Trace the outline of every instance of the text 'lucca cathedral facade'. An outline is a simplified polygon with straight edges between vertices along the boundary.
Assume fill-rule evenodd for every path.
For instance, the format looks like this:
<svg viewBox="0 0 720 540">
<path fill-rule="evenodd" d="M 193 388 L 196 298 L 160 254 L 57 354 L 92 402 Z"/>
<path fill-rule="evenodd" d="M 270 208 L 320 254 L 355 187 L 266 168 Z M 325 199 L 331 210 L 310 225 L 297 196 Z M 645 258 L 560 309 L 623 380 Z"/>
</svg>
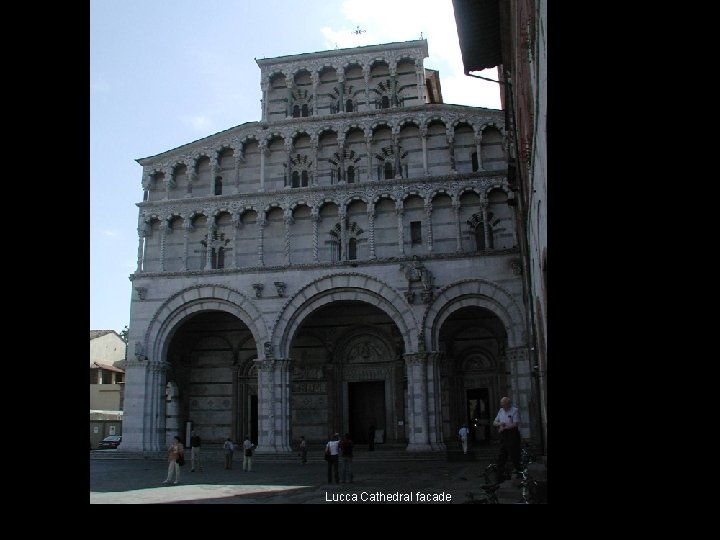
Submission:
<svg viewBox="0 0 720 540">
<path fill-rule="evenodd" d="M 420 40 L 257 60 L 261 72 L 262 118 L 142 160 L 144 200 L 139 205 L 138 267 L 134 272 L 123 428 L 124 451 L 159 451 L 178 433 L 184 438 L 188 421 L 207 445 L 250 436 L 261 452 L 288 452 L 302 434 L 309 442 L 325 442 L 331 432 L 350 433 L 356 442 L 365 442 L 372 425 L 386 444 L 404 445 L 408 451 L 442 450 L 464 422 L 477 442 L 496 437 L 490 426 L 504 394 L 527 412 L 530 382 L 513 193 L 508 189 L 504 118 L 502 111 L 442 103 L 438 73 L 423 67 L 428 42 Z M 531 420 L 526 414 L 520 427 L 523 438 L 531 435 Z"/>
</svg>

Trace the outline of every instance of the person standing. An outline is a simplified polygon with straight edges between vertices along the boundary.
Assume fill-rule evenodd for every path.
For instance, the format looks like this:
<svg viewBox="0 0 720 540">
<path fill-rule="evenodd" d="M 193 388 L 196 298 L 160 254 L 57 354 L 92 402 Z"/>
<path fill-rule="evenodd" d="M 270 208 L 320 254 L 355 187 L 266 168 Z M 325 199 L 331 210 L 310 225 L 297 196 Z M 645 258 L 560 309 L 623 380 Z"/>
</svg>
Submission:
<svg viewBox="0 0 720 540">
<path fill-rule="evenodd" d="M 304 436 L 300 436 L 299 450 L 299 454 L 301 457 L 301 461 L 303 465 L 307 463 L 307 444 L 305 439 Z"/>
<path fill-rule="evenodd" d="M 243 465 L 243 470 L 250 472 L 252 469 L 252 460 L 254 445 L 250 440 L 249 436 L 246 436 L 243 445 L 244 452 Z"/>
<path fill-rule="evenodd" d="M 328 458 L 327 462 L 328 466 L 328 483 L 332 483 L 333 473 L 334 470 L 334 478 L 336 483 L 339 483 L 338 461 L 339 455 L 339 434 L 335 433 L 328 442 L 325 449 L 325 453 L 328 454 Z"/>
<path fill-rule="evenodd" d="M 230 437 L 228 437 L 223 446 L 224 450 L 225 464 L 225 469 L 232 469 L 233 454 L 234 450 L 234 445 Z"/>
<path fill-rule="evenodd" d="M 196 466 L 198 466 L 200 471 L 203 471 L 200 454 L 201 438 L 197 435 L 195 431 L 191 431 L 191 472 L 195 471 Z"/>
<path fill-rule="evenodd" d="M 459 437 L 460 437 L 464 454 L 467 454 L 468 446 L 468 437 L 469 431 L 466 425 L 467 424 L 463 424 L 458 433 Z"/>
<path fill-rule="evenodd" d="M 168 449 L 168 474 L 166 480 L 161 483 L 166 484 L 170 484 L 174 475 L 175 478 L 173 484 L 179 484 L 179 478 L 180 466 L 177 460 L 181 455 L 184 459 L 184 446 L 179 436 L 175 436 L 173 444 Z"/>
<path fill-rule="evenodd" d="M 354 444 L 348 433 L 345 434 L 339 445 L 340 449 L 341 473 L 342 483 L 353 483 L 352 471 L 353 451 Z"/>
<path fill-rule="evenodd" d="M 520 420 L 518 408 L 511 406 L 511 401 L 509 397 L 503 397 L 500 401 L 501 407 L 493 423 L 493 425 L 498 427 L 500 438 L 500 453 L 498 457 L 498 470 L 499 482 L 508 478 L 505 473 L 505 466 L 509 457 L 516 471 L 520 470 L 520 447 L 521 440 L 518 426 Z"/>
</svg>

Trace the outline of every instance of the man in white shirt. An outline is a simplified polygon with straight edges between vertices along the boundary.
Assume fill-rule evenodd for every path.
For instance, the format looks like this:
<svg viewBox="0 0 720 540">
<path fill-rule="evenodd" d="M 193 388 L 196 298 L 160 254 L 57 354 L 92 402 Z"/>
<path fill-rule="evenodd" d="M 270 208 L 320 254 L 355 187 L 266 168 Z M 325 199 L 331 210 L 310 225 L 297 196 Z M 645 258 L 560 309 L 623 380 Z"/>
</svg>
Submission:
<svg viewBox="0 0 720 540">
<path fill-rule="evenodd" d="M 521 440 L 519 432 L 519 412 L 517 407 L 512 407 L 510 398 L 504 396 L 500 401 L 501 407 L 493 423 L 494 426 L 498 427 L 500 438 L 500 453 L 498 459 L 498 467 L 499 481 L 506 479 L 505 470 L 505 466 L 509 456 L 513 464 L 516 471 L 520 469 L 520 444 Z"/>
<path fill-rule="evenodd" d="M 461 440 L 464 454 L 467 454 L 468 442 L 468 437 L 469 431 L 466 425 L 464 424 L 463 424 L 458 433 Z"/>
</svg>

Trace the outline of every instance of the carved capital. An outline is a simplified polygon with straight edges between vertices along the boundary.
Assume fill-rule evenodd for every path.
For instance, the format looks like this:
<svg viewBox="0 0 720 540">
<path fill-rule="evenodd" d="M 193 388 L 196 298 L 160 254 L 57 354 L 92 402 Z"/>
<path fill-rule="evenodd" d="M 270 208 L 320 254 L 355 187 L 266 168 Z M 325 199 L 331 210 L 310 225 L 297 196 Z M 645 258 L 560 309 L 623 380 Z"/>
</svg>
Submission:
<svg viewBox="0 0 720 540">
<path fill-rule="evenodd" d="M 261 283 L 256 283 L 252 284 L 253 288 L 255 291 L 256 298 L 262 298 L 262 294 L 264 287 L 265 286 Z"/>
<path fill-rule="evenodd" d="M 285 293 L 286 284 L 284 282 L 276 281 L 274 284 L 276 288 L 278 298 L 279 297 L 283 297 Z"/>
<path fill-rule="evenodd" d="M 147 292 L 147 288 L 145 287 L 141 287 L 137 286 L 139 287 L 135 287 L 139 300 L 144 301 L 146 297 Z"/>
</svg>

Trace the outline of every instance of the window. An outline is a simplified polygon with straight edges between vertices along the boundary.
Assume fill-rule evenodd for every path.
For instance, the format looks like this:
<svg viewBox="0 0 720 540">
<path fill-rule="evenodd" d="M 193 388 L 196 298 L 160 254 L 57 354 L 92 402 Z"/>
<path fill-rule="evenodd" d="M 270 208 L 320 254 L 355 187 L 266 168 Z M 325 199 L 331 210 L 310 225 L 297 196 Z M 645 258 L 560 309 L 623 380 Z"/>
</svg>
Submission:
<svg viewBox="0 0 720 540">
<path fill-rule="evenodd" d="M 379 108 L 383 109 L 390 108 L 390 101 L 388 96 L 384 95 L 381 100 L 381 107 Z"/>
<path fill-rule="evenodd" d="M 347 172 L 347 182 L 349 183 L 353 183 L 354 181 L 354 166 L 349 166 Z"/>
<path fill-rule="evenodd" d="M 294 171 L 292 174 L 292 182 L 291 187 L 294 188 L 300 187 L 300 176 L 298 171 Z"/>
<path fill-rule="evenodd" d="M 477 152 L 473 152 L 471 156 L 472 162 L 472 171 L 474 172 L 478 171 L 479 167 L 478 162 L 478 157 Z"/>
<path fill-rule="evenodd" d="M 295 118 L 300 117 L 300 108 L 298 105 L 294 105 L 293 107 L 292 116 Z"/>
<path fill-rule="evenodd" d="M 104 384 L 112 384 L 112 375 L 113 373 L 109 371 L 101 369 L 102 378 L 101 383 Z"/>
<path fill-rule="evenodd" d="M 302 107 L 302 111 L 301 116 L 303 117 L 307 117 L 309 116 L 308 111 L 308 106 L 307 104 L 303 104 Z"/>
<path fill-rule="evenodd" d="M 302 187 L 307 187 L 309 183 L 308 172 L 304 170 L 301 175 L 301 183 Z"/>
<path fill-rule="evenodd" d="M 392 164 L 389 162 L 385 162 L 384 169 L 384 178 L 387 179 L 391 179 L 394 177 Z"/>
<path fill-rule="evenodd" d="M 348 250 L 348 259 L 351 260 L 356 260 L 357 258 L 357 242 L 355 238 L 351 238 L 349 241 Z"/>
<path fill-rule="evenodd" d="M 342 179 L 342 170 L 339 166 L 337 169 L 337 177 L 339 183 Z"/>
<path fill-rule="evenodd" d="M 346 102 L 346 112 L 353 112 L 353 104 L 352 100 L 348 99 Z"/>
<path fill-rule="evenodd" d="M 225 248 L 221 247 L 217 250 L 212 247 L 211 258 L 212 258 L 211 263 L 213 269 L 219 269 L 224 268 Z"/>
<path fill-rule="evenodd" d="M 421 225 L 421 221 L 411 221 L 410 224 L 411 241 L 411 245 L 421 245 L 422 243 Z"/>
<path fill-rule="evenodd" d="M 217 195 L 221 195 L 222 193 L 222 177 L 218 176 L 215 180 L 214 194 Z"/>
<path fill-rule="evenodd" d="M 475 237 L 477 249 L 478 251 L 482 251 L 488 249 L 493 249 L 493 238 L 492 231 L 488 226 L 488 236 L 489 244 L 487 247 L 485 244 L 484 226 L 483 222 L 479 222 L 475 229 Z"/>
</svg>

